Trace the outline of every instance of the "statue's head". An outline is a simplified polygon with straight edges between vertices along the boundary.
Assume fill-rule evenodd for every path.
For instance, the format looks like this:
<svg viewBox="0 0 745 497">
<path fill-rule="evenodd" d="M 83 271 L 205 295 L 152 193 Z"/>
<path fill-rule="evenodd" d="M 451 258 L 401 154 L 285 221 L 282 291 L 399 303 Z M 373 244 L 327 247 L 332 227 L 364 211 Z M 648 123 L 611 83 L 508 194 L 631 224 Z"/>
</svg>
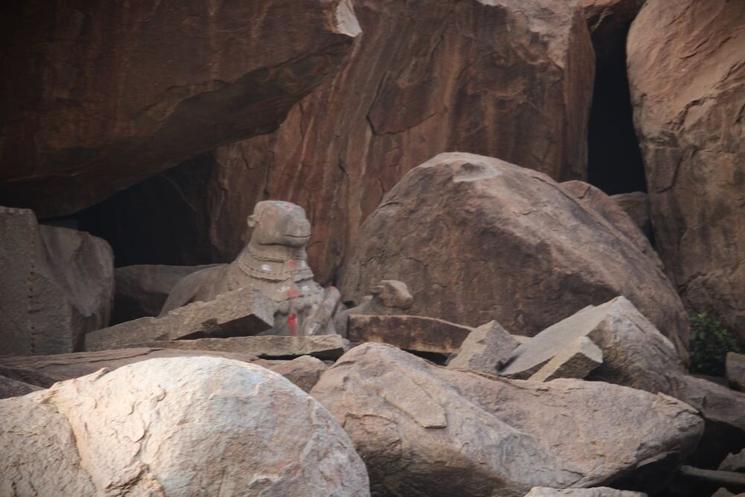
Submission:
<svg viewBox="0 0 745 497">
<path fill-rule="evenodd" d="M 253 214 L 247 218 L 248 226 L 252 229 L 251 242 L 263 245 L 280 245 L 292 247 L 305 247 L 311 235 L 311 227 L 303 208 L 293 203 L 281 201 L 261 201 L 256 204 Z"/>
</svg>

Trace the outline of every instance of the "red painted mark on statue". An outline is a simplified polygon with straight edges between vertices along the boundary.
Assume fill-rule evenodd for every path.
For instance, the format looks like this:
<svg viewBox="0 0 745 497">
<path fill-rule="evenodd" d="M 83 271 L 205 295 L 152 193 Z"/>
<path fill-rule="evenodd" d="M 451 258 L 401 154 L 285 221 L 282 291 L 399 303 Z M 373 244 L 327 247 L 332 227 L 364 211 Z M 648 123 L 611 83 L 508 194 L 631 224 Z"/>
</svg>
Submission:
<svg viewBox="0 0 745 497">
<path fill-rule="evenodd" d="M 294 314 L 289 314 L 287 320 L 288 326 L 290 333 L 291 336 L 297 336 L 297 325 L 298 327 L 297 316 Z"/>
<path fill-rule="evenodd" d="M 287 297 L 290 298 L 295 298 L 301 296 L 302 294 L 297 288 L 293 287 L 287 291 Z"/>
<path fill-rule="evenodd" d="M 291 269 L 296 269 L 298 266 L 298 261 L 296 260 L 291 259 L 287 261 L 287 266 Z"/>
</svg>

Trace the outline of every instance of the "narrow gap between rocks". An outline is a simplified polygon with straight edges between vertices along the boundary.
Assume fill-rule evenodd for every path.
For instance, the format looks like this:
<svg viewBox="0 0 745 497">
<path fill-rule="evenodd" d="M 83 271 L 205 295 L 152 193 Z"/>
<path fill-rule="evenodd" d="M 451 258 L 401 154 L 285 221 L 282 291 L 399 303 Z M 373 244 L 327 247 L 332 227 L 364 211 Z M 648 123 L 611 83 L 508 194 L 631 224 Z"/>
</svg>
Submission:
<svg viewBox="0 0 745 497">
<path fill-rule="evenodd" d="M 610 195 L 638 191 L 647 192 L 644 166 L 633 122 L 633 112 L 626 69 L 626 41 L 629 25 L 616 32 L 611 44 L 606 41 L 601 44 L 593 40 L 596 51 L 596 76 L 589 124 L 588 143 L 588 182 L 598 187 Z"/>
</svg>

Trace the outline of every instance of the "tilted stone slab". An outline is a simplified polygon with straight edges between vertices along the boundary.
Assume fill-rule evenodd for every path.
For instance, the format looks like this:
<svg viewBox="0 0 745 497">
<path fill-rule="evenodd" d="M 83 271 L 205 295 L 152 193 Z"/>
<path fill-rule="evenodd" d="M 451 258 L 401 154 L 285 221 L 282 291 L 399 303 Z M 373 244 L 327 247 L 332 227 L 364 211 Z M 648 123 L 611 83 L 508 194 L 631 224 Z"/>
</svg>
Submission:
<svg viewBox="0 0 745 497">
<path fill-rule="evenodd" d="M 671 392 L 670 373 L 684 373 L 681 362 L 672 343 L 657 330 L 652 323 L 643 316 L 631 302 L 624 297 L 618 297 L 599 306 L 590 306 L 542 331 L 528 342 L 519 346 L 513 353 L 511 360 L 499 373 L 505 376 L 522 379 L 530 378 L 549 361 L 581 337 L 587 337 L 602 350 L 604 365 L 593 372 L 593 378 L 654 392 Z"/>
<path fill-rule="evenodd" d="M 158 340 L 173 340 L 197 336 L 239 336 L 252 335 L 270 329 L 273 324 L 274 304 L 255 290 L 249 289 L 239 289 L 219 295 L 216 299 L 206 302 L 196 302 L 176 309 L 161 317 L 146 317 L 123 323 L 90 333 L 86 337 L 86 350 L 93 351 L 134 346 Z"/>
<path fill-rule="evenodd" d="M 353 342 L 366 342 L 387 343 L 406 350 L 449 354 L 458 351 L 464 341 L 473 330 L 472 328 L 430 317 L 402 315 L 360 315 L 349 315 L 348 326 L 348 339 Z"/>
<path fill-rule="evenodd" d="M 573 341 L 564 348 L 528 379 L 535 381 L 548 381 L 558 378 L 570 378 L 583 379 L 596 368 L 602 364 L 602 351 L 587 337 L 583 336 Z"/>
<path fill-rule="evenodd" d="M 243 353 L 265 358 L 288 358 L 309 355 L 324 359 L 335 359 L 341 356 L 348 348 L 347 340 L 338 335 L 294 336 L 266 335 L 264 336 L 230 337 L 226 338 L 206 338 L 189 340 L 161 341 L 149 342 L 147 346 L 186 350 L 206 350 Z"/>
</svg>

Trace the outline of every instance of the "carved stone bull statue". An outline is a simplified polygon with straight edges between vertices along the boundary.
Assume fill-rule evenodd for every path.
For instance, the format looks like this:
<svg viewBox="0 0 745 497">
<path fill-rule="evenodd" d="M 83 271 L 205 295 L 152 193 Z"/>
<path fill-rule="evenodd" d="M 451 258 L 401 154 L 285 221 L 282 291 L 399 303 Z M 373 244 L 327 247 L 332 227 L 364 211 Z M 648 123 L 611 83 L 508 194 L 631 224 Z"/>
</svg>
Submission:
<svg viewBox="0 0 745 497">
<path fill-rule="evenodd" d="M 256 204 L 253 214 L 248 219 L 248 225 L 252 230 L 250 241 L 235 261 L 229 264 L 215 266 L 190 274 L 178 282 L 171 291 L 161 311 L 162 315 L 173 309 L 195 301 L 209 301 L 221 293 L 241 288 L 255 288 L 274 302 L 276 306 L 274 328 L 268 333 L 284 335 L 309 335 L 333 333 L 333 315 L 339 305 L 340 297 L 338 290 L 333 287 L 325 289 L 314 281 L 312 271 L 307 262 L 306 246 L 311 234 L 311 228 L 303 208 L 293 203 L 278 201 L 263 201 Z"/>
</svg>

